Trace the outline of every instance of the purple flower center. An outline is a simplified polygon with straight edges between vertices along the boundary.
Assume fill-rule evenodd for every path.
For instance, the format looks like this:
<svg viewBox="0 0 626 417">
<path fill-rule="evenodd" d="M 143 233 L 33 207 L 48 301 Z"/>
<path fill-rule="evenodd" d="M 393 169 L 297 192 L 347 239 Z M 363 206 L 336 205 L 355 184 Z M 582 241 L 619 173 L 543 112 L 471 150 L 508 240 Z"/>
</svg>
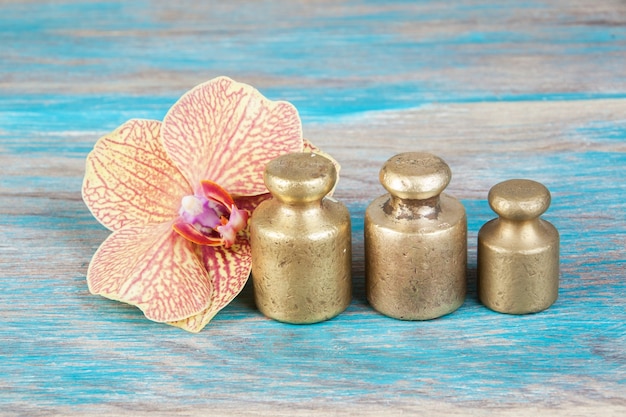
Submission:
<svg viewBox="0 0 626 417">
<path fill-rule="evenodd" d="M 203 181 L 197 194 L 184 196 L 181 201 L 181 206 L 179 210 L 179 218 L 173 227 L 180 235 L 197 244 L 214 246 L 223 245 L 228 248 L 235 242 L 237 233 L 246 227 L 249 215 L 247 211 L 238 209 L 230 195 L 216 184 L 209 181 Z"/>
</svg>

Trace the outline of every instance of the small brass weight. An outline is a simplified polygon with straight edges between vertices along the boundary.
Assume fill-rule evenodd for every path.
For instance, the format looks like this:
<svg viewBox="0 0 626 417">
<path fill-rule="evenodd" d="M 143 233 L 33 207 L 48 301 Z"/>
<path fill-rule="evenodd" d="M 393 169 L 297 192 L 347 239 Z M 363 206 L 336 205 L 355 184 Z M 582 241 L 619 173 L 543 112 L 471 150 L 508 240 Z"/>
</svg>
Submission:
<svg viewBox="0 0 626 417">
<path fill-rule="evenodd" d="M 378 311 L 391 317 L 406 320 L 423 320 L 432 319 L 453 312 L 463 304 L 466 292 L 467 234 L 467 221 L 464 207 L 458 200 L 442 192 L 451 180 L 451 172 L 447 164 L 436 156 L 426 153 L 409 152 L 396 155 L 387 161 L 380 170 L 380 181 L 388 193 L 374 200 L 366 209 L 364 230 L 365 244 L 366 289 L 368 301 Z"/>
<path fill-rule="evenodd" d="M 278 321 L 297 324 L 314 323 L 329 319 L 341 313 L 351 302 L 351 225 L 348 210 L 343 204 L 325 196 L 332 190 L 337 180 L 337 172 L 332 162 L 319 154 L 309 153 L 296 153 L 278 157 L 267 164 L 264 176 L 264 181 L 273 198 L 262 203 L 256 208 L 250 221 L 250 238 L 252 253 L 252 276 L 256 305 L 263 314 Z"/>
<path fill-rule="evenodd" d="M 549 208 L 551 198 L 548 188 L 535 181 L 523 179 L 514 179 L 502 182 L 492 187 L 488 195 L 489 205 L 500 217 L 487 222 L 480 230 L 478 236 L 478 291 L 481 302 L 490 309 L 503 313 L 516 314 L 524 314 L 542 311 L 552 305 L 557 299 L 559 282 L 559 235 L 557 229 L 550 223 L 538 217 Z"/>
</svg>

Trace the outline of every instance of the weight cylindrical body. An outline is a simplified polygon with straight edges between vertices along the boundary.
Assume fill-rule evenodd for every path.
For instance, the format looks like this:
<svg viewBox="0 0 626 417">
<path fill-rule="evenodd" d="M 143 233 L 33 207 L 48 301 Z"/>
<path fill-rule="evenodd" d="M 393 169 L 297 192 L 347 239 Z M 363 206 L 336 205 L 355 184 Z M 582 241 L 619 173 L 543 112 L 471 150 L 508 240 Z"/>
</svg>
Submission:
<svg viewBox="0 0 626 417">
<path fill-rule="evenodd" d="M 263 314 L 278 321 L 297 324 L 314 323 L 329 319 L 341 313 L 351 302 L 351 229 L 349 212 L 344 205 L 330 198 L 324 197 L 334 186 L 336 179 L 336 170 L 329 160 L 319 155 L 294 154 L 285 156 L 281 161 L 269 163 L 266 172 L 266 183 L 274 198 L 264 202 L 256 208 L 250 222 L 250 233 L 252 252 L 252 275 L 256 305 Z"/>
<path fill-rule="evenodd" d="M 440 198 L 440 211 L 436 219 L 420 218 L 397 218 L 385 213 L 385 204 L 391 199 L 388 195 L 379 197 L 366 210 L 365 225 L 366 268 L 367 282 L 366 286 L 368 300 L 375 309 L 388 316 L 406 320 L 425 320 L 443 316 L 456 310 L 463 304 L 466 292 L 466 271 L 467 233 L 465 211 L 460 202 L 444 194 Z"/>
</svg>

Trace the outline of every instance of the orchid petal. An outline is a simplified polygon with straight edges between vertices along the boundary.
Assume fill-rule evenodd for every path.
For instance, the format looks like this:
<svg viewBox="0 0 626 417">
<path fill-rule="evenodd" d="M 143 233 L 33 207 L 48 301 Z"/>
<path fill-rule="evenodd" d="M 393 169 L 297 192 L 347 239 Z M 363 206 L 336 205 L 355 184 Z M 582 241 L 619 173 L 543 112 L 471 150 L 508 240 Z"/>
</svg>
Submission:
<svg viewBox="0 0 626 417">
<path fill-rule="evenodd" d="M 180 320 L 206 310 L 210 306 L 213 287 L 207 271 L 195 253 L 193 244 L 176 233 L 172 228 L 171 222 L 160 225 L 140 226 L 128 226 L 111 234 L 95 253 L 88 269 L 87 279 L 90 291 L 108 298 L 134 305 L 141 309 L 149 320 L 160 322 Z"/>
<path fill-rule="evenodd" d="M 212 303 L 207 309 L 200 313 L 182 320 L 167 323 L 191 332 L 198 332 L 204 328 L 216 314 L 233 300 L 241 291 L 247 282 L 251 269 L 251 252 L 248 237 L 240 237 L 234 245 L 229 248 L 204 246 L 200 248 L 205 266 L 211 278 L 214 291 L 212 297 Z"/>
<path fill-rule="evenodd" d="M 127 122 L 111 133 L 101 138 L 87 158 L 85 175 L 82 190 L 83 199 L 93 214 L 103 225 L 111 230 L 118 230 L 127 225 L 141 225 L 156 224 L 171 220 L 177 213 L 182 195 L 189 194 L 191 190 L 188 183 L 167 155 L 159 139 L 160 121 L 134 119 Z"/>
<path fill-rule="evenodd" d="M 268 100 L 250 85 L 236 82 L 226 77 L 218 77 L 194 88 L 182 96 L 172 107 L 164 118 L 161 134 L 163 143 L 168 154 L 191 184 L 199 184 L 202 179 L 209 179 L 219 184 L 231 194 L 248 196 L 267 192 L 262 178 L 265 165 L 271 160 L 283 154 L 301 151 L 303 146 L 301 122 L 295 107 L 287 102 Z"/>
</svg>

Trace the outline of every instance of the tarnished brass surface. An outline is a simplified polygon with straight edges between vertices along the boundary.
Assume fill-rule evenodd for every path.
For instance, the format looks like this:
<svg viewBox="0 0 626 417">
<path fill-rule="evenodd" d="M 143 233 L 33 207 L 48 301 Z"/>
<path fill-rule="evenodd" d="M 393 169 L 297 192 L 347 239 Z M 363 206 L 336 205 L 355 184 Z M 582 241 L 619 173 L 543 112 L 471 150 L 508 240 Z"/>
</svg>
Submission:
<svg viewBox="0 0 626 417">
<path fill-rule="evenodd" d="M 459 201 L 442 192 L 451 180 L 451 173 L 447 164 L 436 156 L 426 153 L 403 153 L 393 157 L 386 162 L 380 172 L 380 182 L 390 192 L 374 200 L 366 209 L 364 230 L 365 236 L 366 288 L 368 300 L 375 309 L 384 314 L 398 319 L 411 320 L 424 320 L 436 318 L 454 311 L 463 304 L 466 292 L 467 228 L 465 209 Z"/>
<path fill-rule="evenodd" d="M 549 208 L 551 198 L 548 188 L 537 182 L 523 179 L 513 179 L 494 185 L 488 195 L 489 205 L 500 217 L 487 222 L 480 230 L 478 236 L 478 291 L 481 302 L 491 309 L 499 312 L 513 314 L 523 314 L 541 311 L 552 305 L 558 297 L 559 277 L 559 233 L 552 224 L 538 217 Z"/>
<path fill-rule="evenodd" d="M 252 254 L 252 276 L 257 307 L 265 315 L 276 320 L 296 324 L 313 323 L 332 318 L 343 311 L 351 302 L 351 229 L 349 212 L 344 205 L 326 196 L 337 180 L 337 172 L 331 161 L 317 154 L 303 153 L 282 156 L 270 162 L 265 170 L 265 183 L 274 198 L 264 202 L 256 208 L 250 222 Z"/>
</svg>

